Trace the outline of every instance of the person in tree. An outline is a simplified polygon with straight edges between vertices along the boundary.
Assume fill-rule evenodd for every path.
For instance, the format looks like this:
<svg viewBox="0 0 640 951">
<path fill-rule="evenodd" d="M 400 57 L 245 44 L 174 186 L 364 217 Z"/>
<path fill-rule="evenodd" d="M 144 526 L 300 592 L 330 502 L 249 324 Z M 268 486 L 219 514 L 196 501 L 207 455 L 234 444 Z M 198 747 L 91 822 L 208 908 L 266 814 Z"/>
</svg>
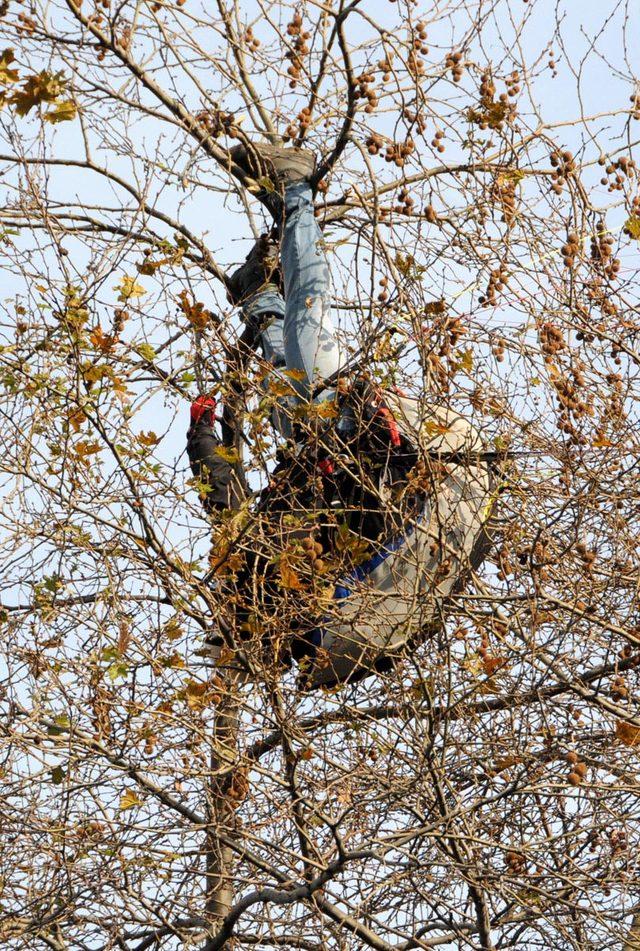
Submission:
<svg viewBox="0 0 640 951">
<path fill-rule="evenodd" d="M 281 376 L 294 388 L 293 398 L 283 399 L 273 415 L 273 424 L 288 443 L 269 485 L 255 504 L 255 521 L 263 530 L 236 576 L 237 627 L 249 636 L 259 617 L 276 615 L 288 632 L 285 645 L 278 646 L 278 663 L 293 656 L 306 670 L 306 686 L 313 687 L 356 679 L 392 663 L 402 650 L 440 620 L 446 598 L 456 591 L 483 557 L 487 542 L 485 526 L 491 499 L 491 480 L 479 434 L 465 419 L 445 407 L 379 389 L 360 371 L 348 372 L 331 317 L 331 278 L 322 235 L 313 211 L 314 155 L 299 149 L 247 143 L 231 150 L 233 164 L 251 181 L 271 181 L 256 194 L 273 215 L 275 236 L 262 236 L 227 284 L 231 300 L 241 306 L 246 326 L 242 341 L 259 348 L 274 377 Z M 219 451 L 221 441 L 215 429 L 215 402 L 204 395 L 192 404 L 187 447 L 192 470 L 203 488 L 203 503 L 209 512 L 239 508 L 243 498 L 242 480 Z M 282 615 L 273 607 L 284 600 L 289 612 Z M 276 638 L 264 634 L 264 622 L 259 627 L 272 650 Z"/>
</svg>

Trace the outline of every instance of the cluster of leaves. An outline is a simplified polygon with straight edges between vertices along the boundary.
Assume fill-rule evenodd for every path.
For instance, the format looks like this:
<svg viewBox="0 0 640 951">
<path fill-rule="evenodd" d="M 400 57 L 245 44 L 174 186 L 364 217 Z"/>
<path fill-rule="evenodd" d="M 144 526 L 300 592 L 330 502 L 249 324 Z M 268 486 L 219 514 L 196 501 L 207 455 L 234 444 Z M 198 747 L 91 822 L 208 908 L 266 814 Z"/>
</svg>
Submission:
<svg viewBox="0 0 640 951">
<path fill-rule="evenodd" d="M 19 117 L 27 116 L 32 109 L 42 105 L 51 106 L 42 113 L 44 121 L 53 124 L 73 120 L 77 114 L 76 102 L 69 98 L 64 98 L 68 93 L 68 85 L 62 71 L 54 73 L 44 70 L 32 75 L 20 77 L 18 69 L 13 66 L 15 59 L 14 50 L 9 48 L 0 53 L 0 87 L 5 87 L 0 93 L 0 108 L 6 105 L 12 108 Z M 22 83 L 18 88 L 10 89 L 18 84 Z"/>
</svg>

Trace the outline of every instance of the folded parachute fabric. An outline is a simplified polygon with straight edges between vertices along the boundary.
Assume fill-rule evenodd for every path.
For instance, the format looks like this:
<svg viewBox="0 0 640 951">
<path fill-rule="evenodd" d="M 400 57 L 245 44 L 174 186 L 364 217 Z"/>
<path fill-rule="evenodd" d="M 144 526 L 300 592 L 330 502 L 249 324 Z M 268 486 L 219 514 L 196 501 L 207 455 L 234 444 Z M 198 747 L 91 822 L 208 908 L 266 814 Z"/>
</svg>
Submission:
<svg viewBox="0 0 640 951">
<path fill-rule="evenodd" d="M 361 679 L 398 656 L 400 651 L 442 620 L 447 598 L 459 589 L 482 560 L 488 547 L 487 524 L 494 498 L 493 481 L 479 432 L 467 419 L 452 411 L 393 394 L 385 394 L 385 401 L 401 432 L 427 456 L 447 460 L 421 512 L 406 523 L 404 529 L 380 546 L 376 552 L 335 586 L 332 604 L 313 636 L 317 650 L 301 680 L 307 689 Z"/>
</svg>

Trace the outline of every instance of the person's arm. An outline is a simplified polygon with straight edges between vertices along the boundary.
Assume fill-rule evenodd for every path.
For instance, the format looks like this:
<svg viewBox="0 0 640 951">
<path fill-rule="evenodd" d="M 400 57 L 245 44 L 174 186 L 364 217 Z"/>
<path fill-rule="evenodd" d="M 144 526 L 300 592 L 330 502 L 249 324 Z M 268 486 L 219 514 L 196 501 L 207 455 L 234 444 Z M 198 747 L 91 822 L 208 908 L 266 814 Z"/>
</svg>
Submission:
<svg viewBox="0 0 640 951">
<path fill-rule="evenodd" d="M 203 486 L 200 496 L 206 510 L 210 513 L 224 509 L 238 509 L 242 501 L 243 495 L 233 464 L 226 460 L 218 451 L 222 445 L 222 441 L 215 432 L 215 402 L 211 397 L 201 396 L 191 404 L 191 422 L 187 436 L 187 451 L 193 475 Z"/>
</svg>

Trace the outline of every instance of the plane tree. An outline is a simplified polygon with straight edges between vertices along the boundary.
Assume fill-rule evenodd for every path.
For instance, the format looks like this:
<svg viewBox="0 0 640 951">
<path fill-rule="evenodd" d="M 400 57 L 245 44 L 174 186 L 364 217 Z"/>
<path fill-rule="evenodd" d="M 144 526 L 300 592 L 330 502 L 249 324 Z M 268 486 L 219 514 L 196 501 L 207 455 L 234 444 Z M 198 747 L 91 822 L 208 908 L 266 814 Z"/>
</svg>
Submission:
<svg viewBox="0 0 640 951">
<path fill-rule="evenodd" d="M 0 8 L 2 350 L 2 729 L 0 788 L 5 843 L 0 863 L 3 947 L 65 949 L 228 948 L 594 948 L 638 947 L 638 660 L 638 255 L 640 200 L 636 164 L 640 88 L 632 59 L 639 18 L 630 5 L 606 3 L 588 11 L 547 0 L 417 2 L 116 0 L 5 1 Z M 248 138 L 304 146 L 318 154 L 317 211 L 333 273 L 339 329 L 357 372 L 468 416 L 498 460 L 489 554 L 411 649 L 399 653 L 392 668 L 348 685 L 309 693 L 271 644 L 287 645 L 288 623 L 305 598 L 325 598 L 333 566 L 315 569 L 321 583 L 308 590 L 308 550 L 271 550 L 251 499 L 240 510 L 205 515 L 184 451 L 189 402 L 205 392 L 226 405 L 222 453 L 256 495 L 273 470 L 279 443 L 269 424 L 273 406 L 290 388 L 286 379 L 265 389 L 265 369 L 226 294 L 227 276 L 269 224 L 251 181 L 234 169 L 228 150 Z M 242 664 L 228 645 L 216 667 L 203 649 L 207 633 L 221 625 L 235 638 L 228 588 L 251 544 L 269 552 L 280 582 L 273 616 L 258 603 L 244 633 Z M 343 534 L 344 557 L 361 558 L 358 538 Z"/>
</svg>

